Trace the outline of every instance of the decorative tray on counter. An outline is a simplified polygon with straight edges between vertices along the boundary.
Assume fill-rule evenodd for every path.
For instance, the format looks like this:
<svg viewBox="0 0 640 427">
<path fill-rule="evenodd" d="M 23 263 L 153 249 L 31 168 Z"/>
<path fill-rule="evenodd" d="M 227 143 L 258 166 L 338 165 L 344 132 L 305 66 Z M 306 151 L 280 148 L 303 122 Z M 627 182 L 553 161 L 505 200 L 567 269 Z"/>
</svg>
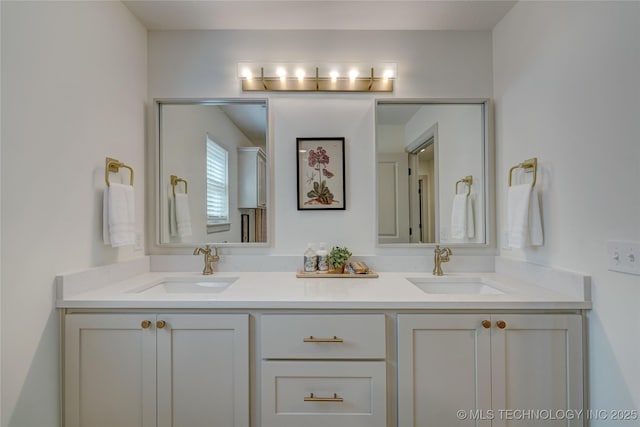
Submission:
<svg viewBox="0 0 640 427">
<path fill-rule="evenodd" d="M 330 273 L 322 272 L 304 272 L 303 270 L 299 270 L 296 274 L 296 278 L 377 278 L 380 276 L 375 272 L 370 270 L 365 273 Z"/>
<path fill-rule="evenodd" d="M 313 272 L 306 272 L 303 270 L 298 270 L 296 276 L 298 278 L 371 278 L 375 278 L 379 277 L 377 273 L 373 271 L 362 261 L 351 261 L 346 264 L 342 273 L 336 273 L 335 270 L 322 272 L 317 271 Z"/>
</svg>

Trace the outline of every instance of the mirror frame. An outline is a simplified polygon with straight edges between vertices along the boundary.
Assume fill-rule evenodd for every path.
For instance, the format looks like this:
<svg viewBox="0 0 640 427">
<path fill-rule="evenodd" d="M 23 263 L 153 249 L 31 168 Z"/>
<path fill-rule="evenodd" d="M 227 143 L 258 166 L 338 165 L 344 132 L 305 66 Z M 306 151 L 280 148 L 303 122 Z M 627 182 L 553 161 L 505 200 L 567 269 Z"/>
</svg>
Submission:
<svg viewBox="0 0 640 427">
<path fill-rule="evenodd" d="M 461 248 L 472 248 L 477 249 L 495 247 L 496 214 L 495 203 L 495 149 L 493 104 L 490 98 L 400 98 L 396 99 L 386 98 L 375 99 L 374 113 L 375 150 L 374 163 L 374 170 L 376 186 L 375 195 L 375 235 L 375 246 L 381 248 L 430 248 L 440 245 Z M 444 242 L 424 243 L 380 243 L 378 225 L 379 206 L 378 195 L 378 147 L 379 143 L 377 127 L 378 119 L 378 105 L 395 105 L 409 104 L 423 104 L 427 105 L 440 104 L 475 104 L 482 105 L 484 114 L 483 121 L 484 132 L 483 139 L 483 156 L 484 180 L 485 184 L 483 195 L 485 199 L 484 207 L 485 229 L 485 243 L 448 243 Z"/>
<path fill-rule="evenodd" d="M 152 146 L 154 155 L 149 155 L 147 165 L 150 172 L 146 177 L 151 177 L 154 185 L 152 195 L 149 199 L 154 209 L 153 216 L 147 215 L 154 218 L 148 229 L 153 236 L 153 245 L 149 253 L 174 253 L 170 249 L 191 248 L 207 245 L 225 248 L 268 248 L 272 246 L 272 239 L 274 222 L 273 218 L 272 184 L 273 162 L 272 155 L 273 151 L 271 133 L 271 116 L 268 98 L 155 98 L 154 103 L 153 128 L 156 136 L 149 139 L 154 141 Z M 266 242 L 216 242 L 210 241 L 178 243 L 161 243 L 161 210 L 162 210 L 160 193 L 161 177 L 161 105 L 226 105 L 259 104 L 266 105 L 266 121 L 267 127 L 265 131 L 266 142 L 265 149 L 267 159 L 266 192 L 267 234 Z"/>
</svg>

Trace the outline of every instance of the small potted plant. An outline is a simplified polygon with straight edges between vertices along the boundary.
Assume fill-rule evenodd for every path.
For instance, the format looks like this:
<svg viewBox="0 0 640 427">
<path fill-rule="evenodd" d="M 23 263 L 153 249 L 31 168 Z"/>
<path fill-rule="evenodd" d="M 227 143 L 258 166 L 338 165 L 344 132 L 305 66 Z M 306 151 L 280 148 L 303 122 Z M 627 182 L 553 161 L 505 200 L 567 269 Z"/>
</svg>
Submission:
<svg viewBox="0 0 640 427">
<path fill-rule="evenodd" d="M 343 274 L 346 266 L 349 262 L 350 258 L 352 254 L 346 247 L 342 247 L 334 246 L 328 255 L 327 260 L 330 266 L 330 273 L 334 273 Z"/>
</svg>

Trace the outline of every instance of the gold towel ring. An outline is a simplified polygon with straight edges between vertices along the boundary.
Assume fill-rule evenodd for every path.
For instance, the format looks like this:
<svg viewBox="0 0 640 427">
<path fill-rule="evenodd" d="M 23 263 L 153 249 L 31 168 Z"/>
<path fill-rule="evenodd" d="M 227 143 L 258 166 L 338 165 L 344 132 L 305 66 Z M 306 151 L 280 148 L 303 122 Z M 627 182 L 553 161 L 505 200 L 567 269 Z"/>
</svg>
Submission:
<svg viewBox="0 0 640 427">
<path fill-rule="evenodd" d="M 455 194 L 458 194 L 458 184 L 463 183 L 467 185 L 467 196 L 470 196 L 471 186 L 473 182 L 473 178 L 470 174 L 470 176 L 466 176 L 466 177 L 457 181 L 455 185 Z"/>
<path fill-rule="evenodd" d="M 187 181 L 174 175 L 170 175 L 170 181 L 172 188 L 173 196 L 175 199 L 176 193 L 175 189 L 179 182 L 185 183 L 184 184 L 184 194 L 188 194 L 188 185 Z"/>
<path fill-rule="evenodd" d="M 127 168 L 130 172 L 130 185 L 133 186 L 134 178 L 134 171 L 132 167 L 123 163 L 116 159 L 107 157 L 105 161 L 105 181 L 107 186 L 110 186 L 109 176 L 109 172 L 118 173 L 120 168 Z"/>
<path fill-rule="evenodd" d="M 533 180 L 531 186 L 534 187 L 536 183 L 537 175 L 537 159 L 538 158 L 534 157 L 516 165 L 510 168 L 509 173 L 509 187 L 512 186 L 512 174 L 515 169 L 525 169 L 525 173 L 527 169 L 533 169 Z"/>
</svg>

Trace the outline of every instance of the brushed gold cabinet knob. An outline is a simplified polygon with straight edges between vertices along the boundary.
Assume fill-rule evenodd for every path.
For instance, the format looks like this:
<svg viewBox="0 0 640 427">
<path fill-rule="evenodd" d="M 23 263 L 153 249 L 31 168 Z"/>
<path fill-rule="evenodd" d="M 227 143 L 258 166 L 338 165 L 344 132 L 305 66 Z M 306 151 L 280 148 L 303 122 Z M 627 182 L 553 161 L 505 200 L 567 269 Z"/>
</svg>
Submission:
<svg viewBox="0 0 640 427">
<path fill-rule="evenodd" d="M 500 320 L 496 322 L 497 327 L 501 329 L 507 328 L 506 327 L 506 322 L 502 320 Z"/>
<path fill-rule="evenodd" d="M 156 327 L 159 329 L 161 329 L 165 327 L 166 326 L 166 322 L 164 320 L 160 320 L 156 322 Z"/>
<path fill-rule="evenodd" d="M 482 321 L 482 326 L 487 329 L 491 327 L 491 323 L 490 320 L 486 320 L 486 319 Z"/>
<path fill-rule="evenodd" d="M 141 323 L 141 327 L 144 329 L 148 329 L 151 325 L 152 324 L 151 321 L 147 320 L 143 320 Z"/>
</svg>

